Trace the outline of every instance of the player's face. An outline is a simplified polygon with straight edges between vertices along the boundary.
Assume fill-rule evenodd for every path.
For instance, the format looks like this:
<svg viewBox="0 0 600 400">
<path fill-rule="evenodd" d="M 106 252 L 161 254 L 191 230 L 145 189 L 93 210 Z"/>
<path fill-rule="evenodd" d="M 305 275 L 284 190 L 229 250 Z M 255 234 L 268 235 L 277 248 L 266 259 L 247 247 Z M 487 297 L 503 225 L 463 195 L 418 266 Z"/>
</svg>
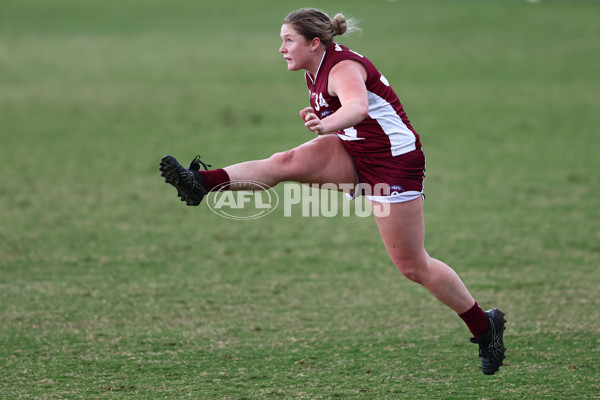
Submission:
<svg viewBox="0 0 600 400">
<path fill-rule="evenodd" d="M 312 60 L 312 53 L 310 50 L 311 43 L 307 41 L 304 37 L 297 32 L 291 24 L 283 24 L 281 28 L 281 34 L 282 44 L 279 50 L 282 54 L 287 63 L 288 70 L 295 71 L 308 68 Z"/>
</svg>

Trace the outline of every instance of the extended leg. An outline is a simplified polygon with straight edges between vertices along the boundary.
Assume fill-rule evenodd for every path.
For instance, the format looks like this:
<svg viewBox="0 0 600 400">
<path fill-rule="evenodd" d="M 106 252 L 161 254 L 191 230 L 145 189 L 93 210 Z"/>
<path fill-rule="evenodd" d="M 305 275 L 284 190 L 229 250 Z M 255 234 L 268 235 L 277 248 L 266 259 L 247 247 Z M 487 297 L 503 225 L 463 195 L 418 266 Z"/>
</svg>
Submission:
<svg viewBox="0 0 600 400">
<path fill-rule="evenodd" d="M 322 135 L 302 145 L 290 150 L 274 154 L 267 159 L 244 162 L 216 170 L 204 171 L 198 171 L 199 163 L 194 161 L 189 169 L 181 166 L 174 157 L 167 155 L 161 161 L 160 166 L 161 174 L 167 182 L 176 188 L 179 197 L 188 205 L 195 206 L 199 205 L 205 195 L 214 188 L 234 190 L 262 190 L 267 186 L 272 187 L 283 181 L 295 181 L 300 183 L 321 184 L 329 183 L 339 185 L 353 185 L 357 184 L 354 163 L 336 135 Z"/>
</svg>

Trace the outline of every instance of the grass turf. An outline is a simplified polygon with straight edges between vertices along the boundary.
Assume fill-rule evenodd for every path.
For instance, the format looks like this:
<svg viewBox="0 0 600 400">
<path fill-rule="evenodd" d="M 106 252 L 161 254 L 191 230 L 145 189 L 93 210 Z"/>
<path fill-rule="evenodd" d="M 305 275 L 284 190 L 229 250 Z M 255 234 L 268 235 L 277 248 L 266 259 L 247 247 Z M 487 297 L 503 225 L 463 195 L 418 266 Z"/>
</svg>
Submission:
<svg viewBox="0 0 600 400">
<path fill-rule="evenodd" d="M 0 325 L 0 398 L 33 398 L 374 399 L 397 398 L 598 398 L 600 229 L 597 128 L 600 102 L 598 2 L 463 1 L 329 2 L 321 8 L 359 17 L 364 33 L 339 40 L 373 59 L 397 91 L 423 141 L 428 160 L 426 215 L 428 252 L 454 266 L 483 307 L 499 306 L 508 317 L 506 366 L 493 378 L 481 375 L 475 350 L 461 321 L 418 286 L 403 279 L 388 260 L 371 218 L 284 218 L 280 210 L 256 221 L 228 221 L 205 208 L 185 208 L 158 176 L 157 163 L 165 152 L 190 160 L 198 152 L 215 166 L 257 158 L 300 144 L 311 137 L 299 123 L 296 111 L 308 104 L 302 75 L 287 72 L 278 52 L 280 21 L 298 3 L 285 1 L 198 3 L 189 1 L 3 2 L 0 17 Z"/>
</svg>

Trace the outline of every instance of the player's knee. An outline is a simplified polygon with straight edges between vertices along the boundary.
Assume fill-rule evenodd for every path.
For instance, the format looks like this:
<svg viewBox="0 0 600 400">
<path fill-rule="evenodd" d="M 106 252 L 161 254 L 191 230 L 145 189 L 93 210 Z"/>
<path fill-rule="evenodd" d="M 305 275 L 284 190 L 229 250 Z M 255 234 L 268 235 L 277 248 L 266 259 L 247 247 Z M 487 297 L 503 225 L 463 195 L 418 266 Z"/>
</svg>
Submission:
<svg viewBox="0 0 600 400">
<path fill-rule="evenodd" d="M 295 151 L 296 150 L 292 149 L 290 150 L 274 153 L 269 159 L 269 161 L 275 165 L 273 166 L 284 166 L 292 162 L 294 155 Z"/>
<path fill-rule="evenodd" d="M 271 168 L 275 171 L 279 172 L 283 175 L 287 175 L 288 171 L 293 169 L 295 154 L 295 149 L 279 152 L 274 154 L 268 159 L 271 164 Z"/>
<path fill-rule="evenodd" d="M 395 260 L 395 264 L 399 271 L 408 279 L 417 283 L 422 284 L 424 276 L 424 273 L 426 273 L 426 267 L 421 261 L 417 259 L 403 259 L 401 260 Z"/>
</svg>

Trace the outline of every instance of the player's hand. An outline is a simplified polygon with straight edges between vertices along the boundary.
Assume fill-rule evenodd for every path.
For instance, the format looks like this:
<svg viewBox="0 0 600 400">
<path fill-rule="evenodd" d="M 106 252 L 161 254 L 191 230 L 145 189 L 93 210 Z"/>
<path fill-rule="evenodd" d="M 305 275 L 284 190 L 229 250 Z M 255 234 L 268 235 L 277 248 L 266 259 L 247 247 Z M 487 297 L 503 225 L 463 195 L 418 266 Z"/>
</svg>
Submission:
<svg viewBox="0 0 600 400">
<path fill-rule="evenodd" d="M 306 127 L 311 131 L 319 135 L 325 133 L 325 128 L 322 121 L 318 117 L 314 111 L 312 107 L 306 107 L 300 111 L 300 115 L 304 122 Z"/>
</svg>

